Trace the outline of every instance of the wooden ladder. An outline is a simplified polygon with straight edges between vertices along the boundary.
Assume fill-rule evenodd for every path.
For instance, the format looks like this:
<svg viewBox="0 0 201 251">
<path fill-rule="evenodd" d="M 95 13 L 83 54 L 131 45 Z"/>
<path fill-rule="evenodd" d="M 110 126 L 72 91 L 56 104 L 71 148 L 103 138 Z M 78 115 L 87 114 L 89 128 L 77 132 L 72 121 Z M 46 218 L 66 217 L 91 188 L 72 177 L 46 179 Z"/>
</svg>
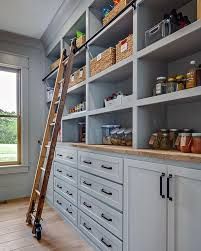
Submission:
<svg viewBox="0 0 201 251">
<path fill-rule="evenodd" d="M 39 241 L 41 238 L 41 217 L 44 205 L 48 183 L 55 151 L 56 144 L 59 131 L 61 127 L 61 122 L 68 88 L 74 59 L 74 55 L 76 51 L 75 39 L 71 44 L 70 53 L 68 57 L 66 57 L 66 50 L 64 50 L 60 59 L 58 71 L 55 83 L 53 98 L 51 104 L 46 125 L 41 149 L 36 171 L 35 177 L 30 200 L 27 214 L 26 221 L 29 225 L 33 223 L 33 227 L 32 232 L 36 237 Z M 49 152 L 47 160 L 46 166 L 44 169 L 43 167 L 47 151 L 47 147 L 49 147 Z M 41 189 L 39 190 L 40 181 L 41 179 L 42 171 L 44 171 L 44 175 L 41 186 Z M 47 146 L 50 136 L 51 138 L 50 146 Z M 61 94 L 59 93 L 61 89 Z"/>
</svg>

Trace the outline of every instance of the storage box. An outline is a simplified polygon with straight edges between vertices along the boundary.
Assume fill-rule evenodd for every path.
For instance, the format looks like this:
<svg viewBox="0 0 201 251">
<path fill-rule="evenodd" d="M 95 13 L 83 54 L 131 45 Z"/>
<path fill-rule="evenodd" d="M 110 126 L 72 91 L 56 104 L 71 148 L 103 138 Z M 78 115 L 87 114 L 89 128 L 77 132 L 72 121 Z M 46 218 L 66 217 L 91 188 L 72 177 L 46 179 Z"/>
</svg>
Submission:
<svg viewBox="0 0 201 251">
<path fill-rule="evenodd" d="M 76 39 L 76 47 L 79 48 L 86 42 L 86 37 L 87 36 L 84 35 L 80 36 L 80 37 Z"/>
<path fill-rule="evenodd" d="M 85 80 L 86 78 L 86 66 L 83 66 L 83 67 L 76 71 L 72 74 L 71 75 L 70 80 L 69 87 L 71 87 Z"/>
<path fill-rule="evenodd" d="M 132 55 L 133 53 L 133 36 L 131 33 L 129 36 L 124 39 L 120 41 L 119 42 L 116 46 L 116 63 L 119 62 L 124 59 Z"/>
<path fill-rule="evenodd" d="M 98 56 L 94 58 L 90 61 L 90 66 L 91 76 L 92 76 L 106 69 L 116 63 L 116 52 L 115 54 L 116 49 L 111 47 L 110 47 L 102 53 L 98 54 Z"/>
<path fill-rule="evenodd" d="M 105 106 L 106 107 L 113 106 L 117 106 L 122 104 L 122 99 L 123 95 L 118 95 L 117 98 L 109 100 L 104 99 L 106 100 L 104 100 Z"/>
<path fill-rule="evenodd" d="M 52 71 L 59 66 L 60 58 L 58 59 L 53 63 L 50 65 L 50 71 Z"/>
<path fill-rule="evenodd" d="M 51 102 L 53 98 L 54 90 L 52 89 L 53 90 L 48 90 L 46 93 L 46 100 L 47 102 Z"/>
<path fill-rule="evenodd" d="M 103 26 L 105 26 L 107 24 L 117 15 L 124 9 L 131 0 L 122 0 L 116 5 L 115 6 L 103 19 Z"/>
</svg>

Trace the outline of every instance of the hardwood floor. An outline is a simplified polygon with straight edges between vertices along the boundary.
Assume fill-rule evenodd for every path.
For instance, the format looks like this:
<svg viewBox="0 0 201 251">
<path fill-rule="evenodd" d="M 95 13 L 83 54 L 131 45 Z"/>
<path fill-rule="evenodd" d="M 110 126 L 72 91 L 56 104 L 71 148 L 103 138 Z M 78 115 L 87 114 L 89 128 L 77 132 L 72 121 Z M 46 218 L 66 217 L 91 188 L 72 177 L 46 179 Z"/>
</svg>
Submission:
<svg viewBox="0 0 201 251">
<path fill-rule="evenodd" d="M 37 241 L 32 235 L 30 226 L 26 225 L 25 221 L 25 217 L 27 210 L 29 200 L 28 198 L 22 199 L 10 201 L 6 203 L 0 203 L 0 251 L 8 251 L 12 250 L 23 251 L 46 251 L 50 250 L 59 251 L 93 251 L 93 249 L 83 240 L 81 238 L 75 231 L 71 226 L 63 222 L 62 218 L 51 208 L 47 205 L 45 205 L 43 216 L 44 220 L 42 224 L 43 229 L 42 232 L 42 237 L 41 241 Z"/>
</svg>

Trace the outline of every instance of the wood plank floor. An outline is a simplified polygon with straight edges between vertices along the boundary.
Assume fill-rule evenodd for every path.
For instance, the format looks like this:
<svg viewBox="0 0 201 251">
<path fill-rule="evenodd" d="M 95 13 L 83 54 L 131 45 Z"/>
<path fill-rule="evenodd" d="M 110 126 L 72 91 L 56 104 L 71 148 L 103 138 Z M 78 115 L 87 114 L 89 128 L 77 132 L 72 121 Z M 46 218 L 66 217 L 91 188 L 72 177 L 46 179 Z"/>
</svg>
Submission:
<svg viewBox="0 0 201 251">
<path fill-rule="evenodd" d="M 26 225 L 25 220 L 25 216 L 27 211 L 29 199 L 25 198 L 26 199 L 22 199 L 6 202 L 8 203 L 0 203 L 0 251 L 8 251 L 12 250 L 23 251 L 41 251 L 45 250 L 64 251 L 93 251 L 93 249 L 83 240 L 81 238 L 75 231 L 72 226 L 67 224 L 63 222 L 62 218 L 51 208 L 47 205 L 45 205 L 43 216 L 44 220 L 42 224 L 43 229 L 42 232 L 42 237 L 41 241 L 37 241 L 32 235 L 30 226 Z"/>
</svg>

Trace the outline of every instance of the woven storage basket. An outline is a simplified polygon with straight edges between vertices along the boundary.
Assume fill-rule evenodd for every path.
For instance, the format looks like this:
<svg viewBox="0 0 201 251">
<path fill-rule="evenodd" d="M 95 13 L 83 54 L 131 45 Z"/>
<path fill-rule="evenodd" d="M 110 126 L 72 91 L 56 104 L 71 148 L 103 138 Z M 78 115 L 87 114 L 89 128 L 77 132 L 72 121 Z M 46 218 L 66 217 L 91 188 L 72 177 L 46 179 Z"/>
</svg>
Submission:
<svg viewBox="0 0 201 251">
<path fill-rule="evenodd" d="M 116 46 L 116 62 L 119 62 L 124 59 L 132 55 L 133 51 L 133 36 L 132 34 L 130 35 L 124 39 L 120 41 L 119 42 Z"/>
<path fill-rule="evenodd" d="M 115 6 L 103 19 L 103 26 L 104 26 L 108 23 L 117 15 L 124 9 L 131 0 L 122 0 L 116 5 Z"/>
<path fill-rule="evenodd" d="M 91 76 L 92 76 L 102 71 L 116 63 L 116 52 L 115 54 L 116 49 L 111 47 L 107 49 L 102 53 L 101 53 L 96 57 L 91 60 L 90 63 Z"/>
<path fill-rule="evenodd" d="M 60 58 L 58 59 L 50 65 L 50 71 L 54 70 L 55 68 L 59 66 Z"/>
<path fill-rule="evenodd" d="M 80 36 L 80 37 L 76 39 L 76 47 L 79 48 L 86 42 L 86 36 L 84 35 L 82 36 Z"/>
<path fill-rule="evenodd" d="M 76 71 L 72 74 L 71 74 L 69 86 L 70 87 L 74 86 L 79 83 L 85 80 L 86 78 L 86 66 L 83 66 L 83 67 Z"/>
</svg>

